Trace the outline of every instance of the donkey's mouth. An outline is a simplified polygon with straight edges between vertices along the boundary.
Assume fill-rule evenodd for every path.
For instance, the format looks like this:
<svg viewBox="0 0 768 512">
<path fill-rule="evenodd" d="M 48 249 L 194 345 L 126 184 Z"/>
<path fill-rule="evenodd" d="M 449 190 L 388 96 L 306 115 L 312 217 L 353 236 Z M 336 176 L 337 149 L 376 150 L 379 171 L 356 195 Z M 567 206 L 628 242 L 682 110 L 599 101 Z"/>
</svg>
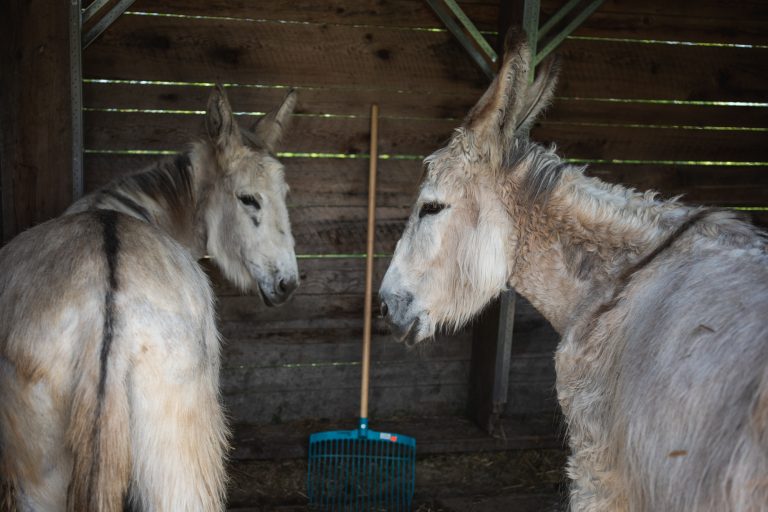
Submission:
<svg viewBox="0 0 768 512">
<path fill-rule="evenodd" d="M 263 301 L 264 301 L 265 305 L 269 307 L 275 307 L 277 304 L 271 300 L 268 296 L 263 290 L 261 286 L 262 285 L 258 285 L 259 292 Z"/>
<path fill-rule="evenodd" d="M 415 346 L 418 342 L 417 336 L 419 331 L 419 320 L 417 316 L 405 329 L 395 329 L 395 326 L 392 326 L 394 336 L 396 337 L 397 342 L 404 343 L 408 348 Z"/>
</svg>

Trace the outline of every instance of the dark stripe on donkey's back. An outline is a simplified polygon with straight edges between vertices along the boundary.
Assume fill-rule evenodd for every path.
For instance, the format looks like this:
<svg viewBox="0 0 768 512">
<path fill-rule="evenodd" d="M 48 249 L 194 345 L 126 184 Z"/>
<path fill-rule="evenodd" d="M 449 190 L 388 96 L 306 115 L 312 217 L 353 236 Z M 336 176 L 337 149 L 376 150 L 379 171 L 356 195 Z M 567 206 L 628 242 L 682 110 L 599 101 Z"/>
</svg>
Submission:
<svg viewBox="0 0 768 512">
<path fill-rule="evenodd" d="M 113 190 L 108 189 L 103 191 L 103 194 L 110 196 L 127 208 L 143 218 L 148 223 L 152 224 L 152 219 L 147 209 L 142 206 L 130 198 L 120 193 Z"/>
<path fill-rule="evenodd" d="M 118 256 L 120 246 L 117 231 L 119 213 L 111 210 L 102 210 L 95 213 L 102 227 L 104 253 L 107 266 L 108 280 L 105 294 L 103 331 L 99 363 L 99 378 L 97 392 L 97 403 L 92 434 L 93 460 L 89 482 L 88 495 L 89 502 L 94 503 L 96 490 L 90 487 L 97 481 L 100 461 L 100 445 L 99 441 L 101 420 L 107 376 L 109 354 L 114 337 L 115 311 L 115 293 L 118 288 L 117 272 Z"/>
<path fill-rule="evenodd" d="M 98 392 L 99 399 L 103 398 L 107 370 L 106 365 L 114 335 L 114 294 L 118 287 L 117 276 L 117 270 L 119 243 L 117 232 L 118 213 L 110 210 L 104 210 L 97 213 L 103 229 L 104 248 L 108 271 L 108 285 L 105 297 L 105 316 L 100 361 L 100 374 Z"/>
</svg>

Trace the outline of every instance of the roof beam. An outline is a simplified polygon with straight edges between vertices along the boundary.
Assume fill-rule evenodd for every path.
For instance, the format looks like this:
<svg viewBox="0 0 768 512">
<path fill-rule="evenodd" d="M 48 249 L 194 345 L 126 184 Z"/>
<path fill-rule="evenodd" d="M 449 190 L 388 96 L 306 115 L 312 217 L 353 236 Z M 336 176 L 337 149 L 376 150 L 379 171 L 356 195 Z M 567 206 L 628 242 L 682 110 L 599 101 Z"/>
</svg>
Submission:
<svg viewBox="0 0 768 512">
<path fill-rule="evenodd" d="M 82 35 L 82 49 L 86 48 L 134 3 L 135 0 L 119 0 L 115 5 L 107 9 L 106 13 L 86 32 Z M 96 0 L 84 10 L 82 22 L 83 25 L 94 18 L 99 13 L 103 10 L 110 0 Z"/>
<path fill-rule="evenodd" d="M 541 26 L 539 25 L 540 11 L 540 0 L 523 0 L 522 5 L 522 19 L 520 25 L 526 33 L 529 47 L 534 58 L 533 60 L 534 72 L 529 74 L 529 79 L 533 80 L 536 65 L 540 63 L 554 50 L 600 6 L 604 0 L 587 0 L 580 10 L 577 10 L 586 0 L 570 0 Z M 498 68 L 498 55 L 488 43 L 485 38 L 454 0 L 426 0 L 430 6 L 489 79 L 493 78 Z M 562 24 L 574 10 L 576 13 L 560 32 L 545 41 L 546 36 L 556 27 Z M 501 6 L 500 11 L 505 9 Z"/>
<path fill-rule="evenodd" d="M 474 61 L 486 75 L 491 80 L 496 75 L 498 57 L 496 53 L 477 28 L 457 4 L 455 0 L 426 0 L 429 5 Z"/>
</svg>

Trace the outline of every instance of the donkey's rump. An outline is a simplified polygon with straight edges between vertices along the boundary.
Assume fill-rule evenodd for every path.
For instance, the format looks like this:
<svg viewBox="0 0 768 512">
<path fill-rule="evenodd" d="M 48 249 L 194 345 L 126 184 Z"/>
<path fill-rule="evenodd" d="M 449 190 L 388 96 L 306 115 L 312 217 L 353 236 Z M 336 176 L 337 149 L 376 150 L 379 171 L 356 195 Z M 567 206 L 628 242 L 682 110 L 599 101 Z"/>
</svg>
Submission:
<svg viewBox="0 0 768 512">
<path fill-rule="evenodd" d="M 45 510 L 60 509 L 68 500 L 70 509 L 121 509 L 134 468 L 131 460 L 143 460 L 141 451 L 150 445 L 162 455 L 179 447 L 165 438 L 160 447 L 142 431 L 142 414 L 147 414 L 148 398 L 157 406 L 170 407 L 163 395 L 175 383 L 188 382 L 191 390 L 168 398 L 182 403 L 169 408 L 165 418 L 153 418 L 156 428 L 179 410 L 189 411 L 183 402 L 193 394 L 209 423 L 221 423 L 217 402 L 218 346 L 213 320 L 211 290 L 204 275 L 187 251 L 158 229 L 133 218 L 109 210 L 64 216 L 25 232 L 0 251 L 0 390 L 0 417 L 3 471 L 7 478 L 28 482 L 20 492 L 27 505 Z M 220 452 L 223 440 L 201 437 L 196 442 L 213 442 L 212 452 Z M 149 455 L 149 466 L 158 457 Z"/>
</svg>

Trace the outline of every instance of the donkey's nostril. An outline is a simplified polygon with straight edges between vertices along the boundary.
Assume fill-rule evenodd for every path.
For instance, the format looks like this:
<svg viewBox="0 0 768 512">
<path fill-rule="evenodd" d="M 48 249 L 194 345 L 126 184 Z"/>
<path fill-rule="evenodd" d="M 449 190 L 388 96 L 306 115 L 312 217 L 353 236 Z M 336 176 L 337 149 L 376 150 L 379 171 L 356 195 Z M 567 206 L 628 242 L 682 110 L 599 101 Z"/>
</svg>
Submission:
<svg viewBox="0 0 768 512">
<path fill-rule="evenodd" d="M 386 318 L 388 315 L 388 307 L 386 303 L 387 302 L 382 301 L 380 307 L 380 313 L 382 318 Z"/>
<path fill-rule="evenodd" d="M 297 279 L 287 278 L 289 279 L 281 279 L 277 282 L 276 289 L 276 293 L 283 297 L 287 298 L 289 296 L 295 291 L 299 284 Z"/>
</svg>

